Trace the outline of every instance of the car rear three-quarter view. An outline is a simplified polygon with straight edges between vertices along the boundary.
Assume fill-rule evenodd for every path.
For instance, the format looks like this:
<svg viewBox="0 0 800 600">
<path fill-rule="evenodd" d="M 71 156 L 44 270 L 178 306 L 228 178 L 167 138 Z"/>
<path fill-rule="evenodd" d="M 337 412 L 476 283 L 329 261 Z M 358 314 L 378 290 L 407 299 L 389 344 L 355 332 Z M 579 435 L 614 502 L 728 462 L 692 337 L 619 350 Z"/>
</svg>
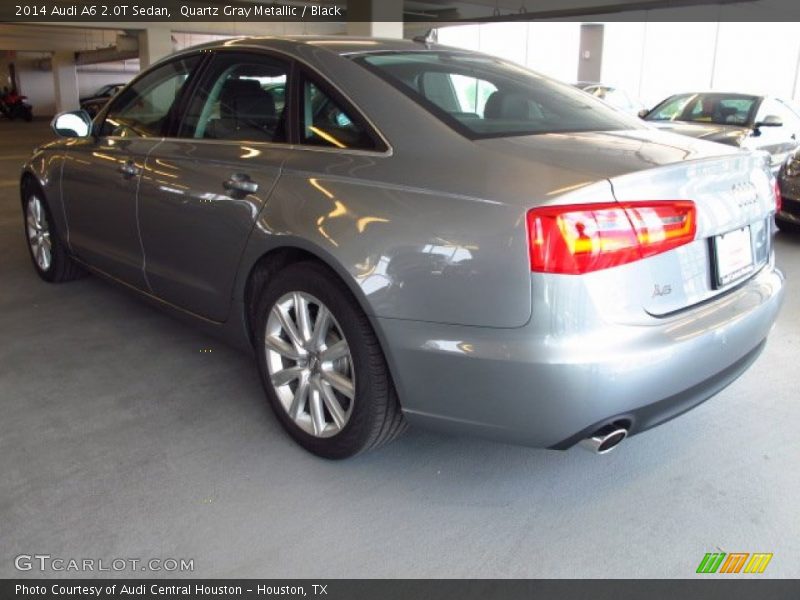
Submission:
<svg viewBox="0 0 800 600">
<path fill-rule="evenodd" d="M 185 51 L 152 67 L 123 90 L 89 123 L 81 113 L 64 113 L 53 122 L 62 139 L 39 149 L 23 172 L 22 195 L 32 259 L 46 281 L 67 281 L 85 269 L 108 277 L 254 351 L 268 399 L 285 430 L 306 449 L 331 459 L 350 456 L 395 438 L 407 423 L 545 448 L 566 449 L 582 441 L 599 453 L 706 400 L 737 378 L 760 355 L 781 304 L 784 283 L 771 251 L 778 188 L 766 155 L 658 131 L 576 89 L 493 57 L 408 41 L 299 37 L 295 38 L 244 38 Z"/>
</svg>

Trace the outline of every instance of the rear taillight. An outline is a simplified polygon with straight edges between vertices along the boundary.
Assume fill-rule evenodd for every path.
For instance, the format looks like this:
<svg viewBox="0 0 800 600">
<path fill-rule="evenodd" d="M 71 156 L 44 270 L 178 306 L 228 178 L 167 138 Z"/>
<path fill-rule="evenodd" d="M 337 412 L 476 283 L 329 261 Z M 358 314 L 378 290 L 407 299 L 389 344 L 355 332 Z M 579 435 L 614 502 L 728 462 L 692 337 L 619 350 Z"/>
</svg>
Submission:
<svg viewBox="0 0 800 600">
<path fill-rule="evenodd" d="M 778 181 L 776 179 L 774 186 L 775 205 L 776 209 L 776 214 L 780 213 L 782 209 L 782 197 Z"/>
<path fill-rule="evenodd" d="M 696 210 L 693 201 L 666 201 L 611 203 L 581 205 L 549 206 L 530 210 L 527 215 L 531 269 L 535 272 L 578 274 L 604 269 L 628 263 L 664 252 L 693 241 L 696 233 Z"/>
</svg>

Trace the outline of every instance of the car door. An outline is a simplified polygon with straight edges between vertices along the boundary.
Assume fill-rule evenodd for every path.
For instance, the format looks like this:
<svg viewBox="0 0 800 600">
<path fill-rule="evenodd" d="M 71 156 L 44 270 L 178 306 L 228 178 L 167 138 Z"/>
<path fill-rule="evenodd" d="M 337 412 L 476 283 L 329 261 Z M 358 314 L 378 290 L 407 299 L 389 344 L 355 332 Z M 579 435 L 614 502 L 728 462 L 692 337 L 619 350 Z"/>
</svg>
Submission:
<svg viewBox="0 0 800 600">
<path fill-rule="evenodd" d="M 138 197 L 139 223 L 146 260 L 146 276 L 154 294 L 163 300 L 211 320 L 222 321 L 227 318 L 237 268 L 249 234 L 279 175 L 288 150 L 287 102 L 284 96 L 291 68 L 290 62 L 267 54 L 222 51 L 214 55 L 185 108 L 182 123 L 147 157 Z"/>
<path fill-rule="evenodd" d="M 68 225 L 68 241 L 73 252 L 86 263 L 124 282 L 141 289 L 147 289 L 143 271 L 143 255 L 136 217 L 136 196 L 146 157 L 160 142 L 163 129 L 170 117 L 170 111 L 184 84 L 201 59 L 198 55 L 172 61 L 144 74 L 120 96 L 115 99 L 94 127 L 94 136 L 71 142 L 62 173 L 62 188 Z"/>
</svg>

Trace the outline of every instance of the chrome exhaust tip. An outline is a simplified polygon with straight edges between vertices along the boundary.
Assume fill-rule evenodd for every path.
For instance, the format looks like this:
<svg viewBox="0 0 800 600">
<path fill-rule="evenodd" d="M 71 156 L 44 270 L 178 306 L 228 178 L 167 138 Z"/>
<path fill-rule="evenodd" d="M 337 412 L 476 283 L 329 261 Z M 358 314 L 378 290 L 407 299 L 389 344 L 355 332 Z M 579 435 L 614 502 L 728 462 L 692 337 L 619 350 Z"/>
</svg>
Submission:
<svg viewBox="0 0 800 600">
<path fill-rule="evenodd" d="M 628 429 L 614 425 L 607 425 L 596 431 L 592 436 L 579 442 L 581 446 L 596 454 L 604 454 L 609 452 L 617 446 L 627 437 Z"/>
</svg>

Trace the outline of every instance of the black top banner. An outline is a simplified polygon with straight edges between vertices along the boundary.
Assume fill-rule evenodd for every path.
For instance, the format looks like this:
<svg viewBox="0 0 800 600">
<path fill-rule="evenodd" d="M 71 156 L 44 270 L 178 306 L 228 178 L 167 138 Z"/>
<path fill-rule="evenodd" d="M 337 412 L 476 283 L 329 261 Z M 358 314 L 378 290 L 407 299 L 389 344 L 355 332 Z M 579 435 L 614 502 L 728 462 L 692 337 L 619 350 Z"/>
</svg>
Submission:
<svg viewBox="0 0 800 600">
<path fill-rule="evenodd" d="M 89 0 L 36 0 L 26 1 L 4 0 L 0 5 L 0 22 L 31 22 L 35 23 L 84 22 L 182 22 L 205 21 L 258 22 L 280 21 L 343 22 L 347 20 L 346 2 L 332 3 L 306 2 L 267 2 L 172 0 L 93 1 Z"/>
<path fill-rule="evenodd" d="M 126 23 L 169 22 L 176 23 L 220 21 L 237 22 L 327 22 L 394 21 L 436 23 L 455 23 L 544 20 L 551 19 L 582 21 L 589 17 L 612 21 L 800 21 L 800 2 L 793 0 L 610 0 L 603 2 L 588 2 L 584 0 L 565 0 L 555 8 L 537 7 L 535 2 L 523 3 L 516 10 L 502 9 L 487 2 L 449 2 L 437 0 L 423 5 L 413 4 L 408 8 L 403 0 L 379 0 L 370 5 L 354 4 L 348 11 L 348 0 L 228 0 L 28 0 L 1 0 L 0 5 L 0 22 L 57 23 Z"/>
<path fill-rule="evenodd" d="M 262 598 L 333 600 L 625 600 L 787 600 L 800 598 L 800 580 L 721 579 L 699 579 L 692 580 L 266 580 L 250 579 L 228 580 L 122 580 L 118 579 L 52 580 L 0 580 L 0 597 L 4 600 L 31 598 L 55 600 L 113 599 L 150 600 L 203 600 L 213 598 L 224 598 L 228 600 L 254 600 Z"/>
</svg>

